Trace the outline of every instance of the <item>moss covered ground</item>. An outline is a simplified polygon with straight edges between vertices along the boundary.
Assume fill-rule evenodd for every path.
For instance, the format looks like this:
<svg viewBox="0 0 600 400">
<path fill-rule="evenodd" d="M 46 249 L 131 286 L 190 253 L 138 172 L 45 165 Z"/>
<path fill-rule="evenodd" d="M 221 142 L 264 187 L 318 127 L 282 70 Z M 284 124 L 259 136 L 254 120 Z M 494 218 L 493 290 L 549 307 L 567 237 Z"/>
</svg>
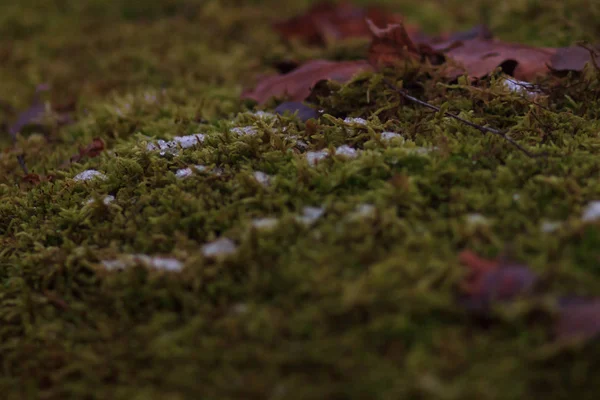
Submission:
<svg viewBox="0 0 600 400">
<path fill-rule="evenodd" d="M 159 0 L 148 2 L 121 0 L 24 0 L 0 2 L 0 122 L 0 231 L 0 396 L 4 399 L 590 399 L 600 390 L 600 342 L 560 344 L 551 337 L 551 308 L 532 324 L 529 314 L 540 306 L 523 301 L 497 310 L 492 321 L 475 320 L 455 300 L 464 271 L 457 258 L 467 248 L 489 258 L 507 252 L 542 275 L 549 298 L 563 294 L 600 295 L 600 225 L 582 217 L 591 201 L 600 200 L 599 71 L 540 81 L 549 92 L 535 104 L 523 95 L 507 90 L 497 75 L 476 86 L 464 81 L 447 85 L 415 69 L 396 72 L 413 94 L 475 122 L 511 130 L 511 136 L 534 152 L 545 152 L 547 157 L 529 158 L 503 141 L 402 100 L 383 84 L 378 74 L 362 75 L 320 102 L 327 115 L 308 125 L 291 116 L 271 117 L 255 113 L 259 108 L 239 96 L 279 59 L 353 59 L 362 57 L 368 42 L 354 40 L 325 48 L 289 47 L 271 31 L 270 22 L 305 11 L 308 1 Z M 583 0 L 432 1 L 398 0 L 387 4 L 431 32 L 458 30 L 485 21 L 499 38 L 543 46 L 562 46 L 599 38 L 600 2 Z M 76 102 L 75 123 L 62 128 L 50 114 L 42 127 L 24 130 L 14 145 L 7 129 L 17 110 L 26 109 L 39 84 L 51 86 L 41 98 L 59 111 Z M 172 151 L 147 150 L 148 144 L 196 133 L 205 135 L 201 144 Z M 107 145 L 102 155 L 64 167 L 64 161 L 98 137 Z M 311 166 L 305 154 L 344 145 L 360 150 L 355 154 L 330 156 Z M 22 154 L 30 172 L 47 178 L 38 183 L 25 181 L 16 156 Z M 229 238 L 229 254 L 211 255 L 207 243 Z M 135 255 L 158 256 L 175 271 L 152 267 L 150 259 Z M 73 178 L 91 168 L 106 177 L 83 181 Z M 365 118 L 367 124 L 344 122 L 344 117 Z M 382 132 L 400 133 L 392 139 Z"/>
</svg>

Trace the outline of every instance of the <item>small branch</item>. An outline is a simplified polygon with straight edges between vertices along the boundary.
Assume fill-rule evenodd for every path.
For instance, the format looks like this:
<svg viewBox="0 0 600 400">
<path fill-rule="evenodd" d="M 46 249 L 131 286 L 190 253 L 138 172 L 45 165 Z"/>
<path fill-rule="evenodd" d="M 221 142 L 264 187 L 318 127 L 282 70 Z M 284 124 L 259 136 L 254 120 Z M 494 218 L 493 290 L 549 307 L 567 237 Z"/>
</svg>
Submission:
<svg viewBox="0 0 600 400">
<path fill-rule="evenodd" d="M 26 175 L 28 175 L 29 174 L 28 169 L 25 162 L 24 155 L 22 154 L 20 154 L 16 156 L 19 163 L 25 174 Z"/>
<path fill-rule="evenodd" d="M 499 136 L 529 157 L 532 158 L 543 156 L 543 154 L 534 154 L 525 148 L 510 137 L 506 135 L 506 131 L 502 131 L 497 129 L 479 125 L 453 114 L 448 112 L 444 112 L 445 116 L 452 118 L 466 125 L 476 129 L 485 134 L 493 134 Z M 384 81 L 386 85 L 406 99 L 410 101 L 437 112 L 441 112 L 440 108 L 429 103 L 418 99 L 412 96 L 402 89 L 396 86 L 387 80 Z"/>
</svg>

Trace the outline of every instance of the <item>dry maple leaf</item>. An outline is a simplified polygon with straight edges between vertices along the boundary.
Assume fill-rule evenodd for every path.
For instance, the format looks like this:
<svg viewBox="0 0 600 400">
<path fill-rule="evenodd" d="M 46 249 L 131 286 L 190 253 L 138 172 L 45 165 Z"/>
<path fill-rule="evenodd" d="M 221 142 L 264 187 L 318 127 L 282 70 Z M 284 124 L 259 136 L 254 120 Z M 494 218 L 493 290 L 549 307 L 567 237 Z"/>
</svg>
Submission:
<svg viewBox="0 0 600 400">
<path fill-rule="evenodd" d="M 313 45 L 322 45 L 333 41 L 356 37 L 370 37 L 370 32 L 365 20 L 370 19 L 381 25 L 392 23 L 398 23 L 402 21 L 402 17 L 397 14 L 390 13 L 382 9 L 375 7 L 362 8 L 347 2 L 336 3 L 322 2 L 314 5 L 304 14 L 273 25 L 274 29 L 287 39 L 292 39 L 296 38 Z M 416 31 L 415 27 L 410 28 Z"/>
<path fill-rule="evenodd" d="M 372 70 L 371 66 L 365 61 L 344 61 L 338 62 L 323 60 L 312 60 L 302 65 L 289 73 L 265 78 L 260 81 L 253 90 L 247 91 L 242 94 L 242 98 L 252 99 L 262 104 L 269 100 L 272 97 L 286 97 L 291 101 L 304 101 L 309 95 L 313 86 L 318 82 L 324 80 L 331 80 L 339 82 L 345 82 L 349 80 L 357 73 Z"/>
</svg>

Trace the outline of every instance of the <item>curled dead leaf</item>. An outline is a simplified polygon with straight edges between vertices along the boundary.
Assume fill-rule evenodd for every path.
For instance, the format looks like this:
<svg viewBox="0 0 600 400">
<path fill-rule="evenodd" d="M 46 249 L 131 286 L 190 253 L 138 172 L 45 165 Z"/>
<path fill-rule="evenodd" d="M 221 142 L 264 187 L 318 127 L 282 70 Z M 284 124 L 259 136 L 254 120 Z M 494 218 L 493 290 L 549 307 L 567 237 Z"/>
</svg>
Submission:
<svg viewBox="0 0 600 400">
<path fill-rule="evenodd" d="M 365 61 L 345 61 L 339 62 L 323 60 L 314 60 L 306 63 L 286 74 L 273 76 L 262 79 L 253 90 L 246 91 L 242 94 L 242 98 L 253 99 L 262 105 L 272 97 L 285 97 L 291 101 L 303 101 L 310 95 L 312 87 L 318 82 L 324 80 L 331 80 L 339 82 L 345 82 L 349 80 L 358 73 L 372 70 L 371 66 Z"/>
</svg>

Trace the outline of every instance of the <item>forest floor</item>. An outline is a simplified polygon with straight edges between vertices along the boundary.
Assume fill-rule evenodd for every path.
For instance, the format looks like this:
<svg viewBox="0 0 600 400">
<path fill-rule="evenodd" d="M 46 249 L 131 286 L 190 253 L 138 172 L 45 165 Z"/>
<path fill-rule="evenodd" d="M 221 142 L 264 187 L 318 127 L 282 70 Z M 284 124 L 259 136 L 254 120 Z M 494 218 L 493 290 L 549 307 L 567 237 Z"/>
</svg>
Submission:
<svg viewBox="0 0 600 400">
<path fill-rule="evenodd" d="M 0 389 L 4 399 L 532 399 L 595 398 L 600 390 L 600 343 L 596 340 L 561 342 L 553 334 L 554 301 L 565 294 L 600 296 L 600 212 L 593 207 L 600 198 L 600 127 L 599 74 L 577 74 L 538 82 L 551 88 L 540 104 L 507 88 L 493 75 L 479 86 L 436 81 L 419 75 L 416 96 L 479 124 L 510 130 L 511 137 L 540 157 L 529 157 L 507 142 L 412 103 L 404 102 L 371 73 L 362 80 L 340 85 L 321 105 L 327 114 L 306 123 L 291 115 L 272 116 L 274 100 L 260 107 L 240 96 L 279 60 L 354 59 L 365 53 L 369 40 L 351 40 L 319 48 L 287 43 L 270 27 L 273 22 L 305 12 L 310 1 L 157 0 L 149 2 L 122 0 L 24 0 L 0 2 Z M 600 4 L 594 1 L 473 1 L 397 0 L 386 5 L 430 33 L 456 31 L 485 22 L 497 38 L 539 46 L 560 47 L 600 37 Z M 458 301 L 466 272 L 459 256 L 466 249 L 489 259 L 503 254 L 539 273 L 543 296 L 501 305 L 480 318 Z M 14 140 L 10 132 L 19 112 L 31 106 L 36 90 L 48 112 L 40 124 L 24 126 Z M 174 148 L 157 148 L 175 138 L 195 134 Z"/>
</svg>

